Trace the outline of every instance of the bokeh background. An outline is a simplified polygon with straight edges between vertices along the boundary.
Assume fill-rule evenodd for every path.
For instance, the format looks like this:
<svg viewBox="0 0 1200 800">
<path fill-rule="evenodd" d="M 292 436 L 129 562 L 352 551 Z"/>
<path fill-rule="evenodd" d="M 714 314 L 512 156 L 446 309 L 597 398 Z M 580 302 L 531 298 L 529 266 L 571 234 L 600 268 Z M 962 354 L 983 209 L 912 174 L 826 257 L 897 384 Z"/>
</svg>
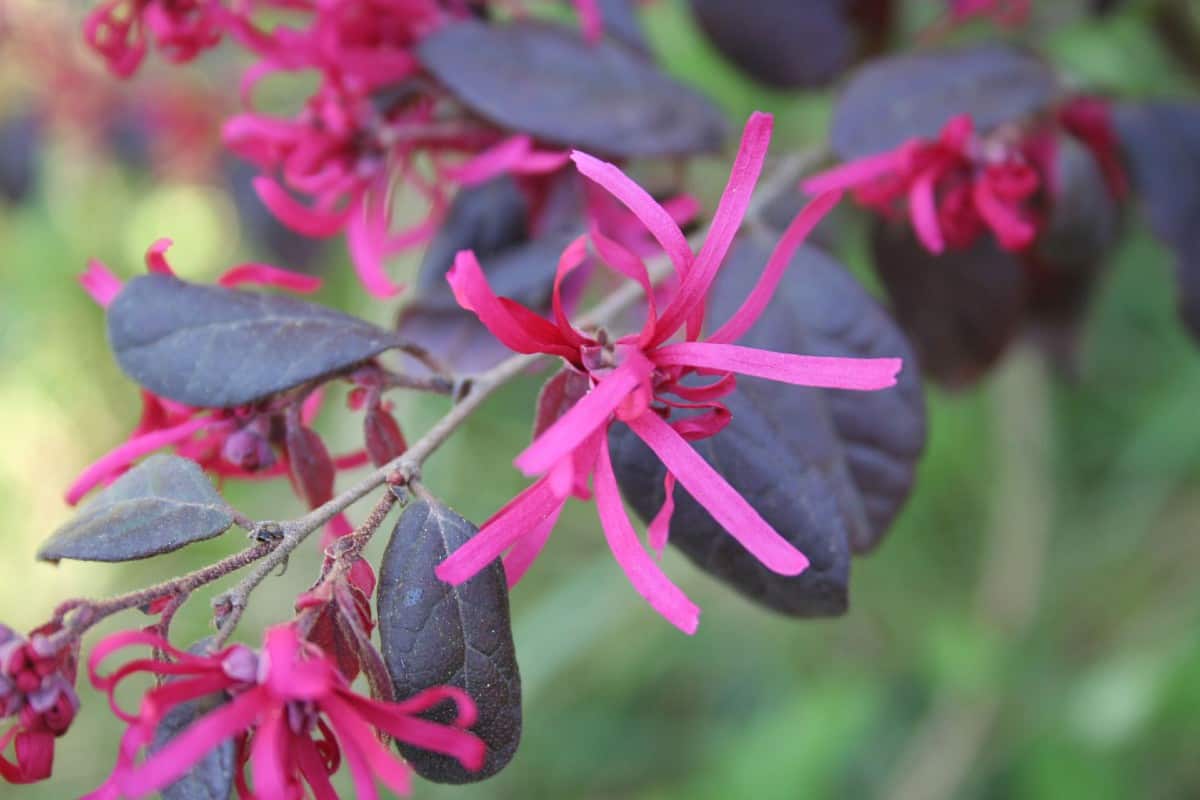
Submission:
<svg viewBox="0 0 1200 800">
<path fill-rule="evenodd" d="M 1200 355 L 1175 322 L 1170 257 L 1131 215 L 1127 237 L 1112 255 L 1083 336 L 1079 378 L 1070 384 L 1051 376 L 1034 352 L 1020 348 L 978 388 L 952 395 L 929 389 L 931 432 L 915 495 L 879 552 L 855 562 L 850 613 L 821 622 L 788 620 L 752 606 L 668 551 L 666 569 L 705 610 L 698 635 L 683 637 L 638 600 L 609 556 L 590 508 L 571 506 L 540 562 L 513 597 L 516 640 L 525 687 L 525 736 L 516 760 L 498 778 L 476 787 L 448 788 L 417 782 L 417 798 L 1119 798 L 1200 798 Z M 4 0 L 1 9 L 38 9 L 36 29 L 8 26 L 0 53 L 0 162 L 31 165 L 34 182 L 21 202 L 0 201 L 0 618 L 15 629 L 39 625 L 66 596 L 101 596 L 187 570 L 241 546 L 227 537 L 133 566 L 35 563 L 38 543 L 71 513 L 60 497 L 77 472 L 131 430 L 140 404 L 106 351 L 102 315 L 75 283 L 88 257 L 99 257 L 124 277 L 140 272 L 144 247 L 161 235 L 175 238 L 174 260 L 184 277 L 205 280 L 263 250 L 263 219 L 246 200 L 245 181 L 214 140 L 236 70 L 226 49 L 182 70 L 154 64 L 132 83 L 117 85 L 78 46 L 80 3 Z M 1020 34 L 1046 50 L 1080 85 L 1127 96 L 1197 96 L 1197 85 L 1158 43 L 1146 3 L 1135 2 L 1102 21 L 1044 21 Z M 702 41 L 679 1 L 663 0 L 645 11 L 654 46 L 670 71 L 707 91 L 738 120 L 757 107 L 779 115 L 774 153 L 819 143 L 829 110 L 829 93 L 769 93 L 741 78 Z M 469 518 L 483 519 L 523 485 L 507 462 L 527 441 L 536 377 L 505 388 L 430 464 L 426 483 Z M 83 688 L 85 710 L 58 750 L 56 778 L 40 787 L 0 787 L 4 799 L 57 800 L 94 788 L 112 765 L 119 730 L 99 698 Z M 341 244 L 297 247 L 290 265 L 318 271 L 329 280 L 320 300 L 386 323 L 395 310 L 370 300 L 352 279 Z M 311 552 L 261 589 L 242 630 L 252 639 L 261 625 L 281 618 L 315 572 Z M 254 518 L 287 518 L 301 511 L 285 485 L 229 485 L 232 502 Z M 406 430 L 418 433 L 443 410 L 441 399 L 400 399 Z M 208 594 L 200 593 L 176 623 L 180 640 L 205 635 Z M 696 192 L 711 204 L 727 166 L 718 158 L 692 171 Z M 331 402 L 318 428 L 349 449 L 353 423 Z M 41 114 L 36 136 L 13 134 L 11 121 Z M 851 234 L 842 255 L 863 275 L 862 248 Z M 904 21 L 915 32 L 935 13 L 931 3 Z"/>
</svg>

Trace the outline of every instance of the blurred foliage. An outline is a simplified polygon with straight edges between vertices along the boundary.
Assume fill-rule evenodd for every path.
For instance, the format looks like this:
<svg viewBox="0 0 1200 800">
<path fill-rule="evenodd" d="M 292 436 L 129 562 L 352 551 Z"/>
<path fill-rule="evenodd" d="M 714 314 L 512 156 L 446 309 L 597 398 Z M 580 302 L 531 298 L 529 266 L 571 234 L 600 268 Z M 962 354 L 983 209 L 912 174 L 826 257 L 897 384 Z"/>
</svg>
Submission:
<svg viewBox="0 0 1200 800">
<path fill-rule="evenodd" d="M 770 798 L 878 797 L 1183 798 L 1200 796 L 1200 597 L 1195 576 L 1200 563 L 1200 359 L 1174 318 L 1170 259 L 1130 214 L 1128 237 L 1112 258 L 1084 336 L 1081 375 L 1073 384 L 1050 378 L 1029 351 L 1017 352 L 992 380 L 963 395 L 930 392 L 932 430 L 915 495 L 881 550 L 856 568 L 851 613 L 831 622 L 797 622 L 768 614 L 727 592 L 668 551 L 666 568 L 705 609 L 699 635 L 683 638 L 640 602 L 608 555 L 590 509 L 574 503 L 539 563 L 514 596 L 517 645 L 525 679 L 526 732 L 514 764 L 492 782 L 466 789 L 417 785 L 415 797 Z M 26 205 L 0 207 L 0 535 L 8 565 L 0 590 L 4 622 L 24 629 L 41 622 L 64 597 L 110 593 L 191 568 L 237 546 L 223 539 L 135 566 L 33 563 L 37 543 L 69 514 L 60 493 L 84 465 L 125 436 L 138 415 L 137 394 L 106 354 L 101 315 L 74 282 L 88 257 L 101 257 L 125 277 L 139 272 L 141 251 L 158 235 L 176 238 L 175 261 L 183 275 L 204 280 L 256 252 L 221 184 L 209 176 L 123 166 L 69 132 L 58 131 L 43 141 L 38 191 Z M 1135 96 L 1196 92 L 1157 43 L 1149 23 L 1150 3 L 1136 2 L 1108 18 L 1060 25 L 1044 18 L 1028 33 L 1084 86 Z M 661 2 L 647 10 L 650 33 L 668 68 L 716 97 L 736 120 L 758 107 L 779 115 L 774 154 L 819 143 L 829 110 L 828 94 L 763 92 L 735 73 L 699 38 L 681 3 Z M 427 483 L 466 516 L 481 520 L 523 485 L 507 460 L 526 442 L 536 377 L 503 390 L 428 466 Z M 84 690 L 85 711 L 58 750 L 56 778 L 44 786 L 3 788 L 3 796 L 23 800 L 73 797 L 96 785 L 112 764 L 119 729 L 97 696 Z M 258 594 L 242 630 L 281 618 L 315 571 L 311 552 Z M 331 280 L 320 299 L 383 321 L 393 310 L 368 302 L 336 246 L 321 265 Z M 285 485 L 229 485 L 231 500 L 253 518 L 287 518 L 300 510 Z M 399 411 L 412 435 L 441 413 L 442 400 L 404 398 Z M 0 117 L 17 113 L 37 86 L 26 78 L 0 81 Z M 208 614 L 202 594 L 182 614 L 175 633 L 184 640 L 205 634 Z M 350 446 L 354 424 L 331 403 L 320 425 L 332 440 Z M 727 166 L 718 159 L 693 170 L 702 196 L 712 201 Z M 183 73 L 222 76 L 220 54 Z M 917 2 L 905 30 L 915 32 L 930 17 L 929 7 Z M 1057 3 L 1036 3 L 1052 19 Z M 966 35 L 997 35 L 985 26 Z"/>
</svg>

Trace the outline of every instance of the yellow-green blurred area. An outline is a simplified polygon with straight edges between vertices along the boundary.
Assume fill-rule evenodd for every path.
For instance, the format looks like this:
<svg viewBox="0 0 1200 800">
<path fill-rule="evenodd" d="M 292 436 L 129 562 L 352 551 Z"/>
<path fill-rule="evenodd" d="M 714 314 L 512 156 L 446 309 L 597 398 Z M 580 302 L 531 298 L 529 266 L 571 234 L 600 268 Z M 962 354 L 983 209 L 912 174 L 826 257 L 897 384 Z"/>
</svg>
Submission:
<svg viewBox="0 0 1200 800">
<path fill-rule="evenodd" d="M 1072 383 L 1051 376 L 1033 352 L 1020 348 L 978 388 L 952 395 L 929 390 L 931 433 L 915 494 L 881 549 L 854 564 L 851 611 L 840 619 L 801 622 L 763 611 L 710 579 L 669 550 L 664 567 L 704 609 L 699 634 L 689 638 L 670 627 L 637 597 L 609 555 L 590 506 L 572 504 L 544 554 L 513 596 L 516 642 L 526 691 L 524 740 L 514 762 L 496 779 L 472 788 L 416 784 L 417 798 L 1046 798 L 1200 798 L 1200 353 L 1176 323 L 1170 256 L 1130 213 L 1127 236 L 1112 257 L 1081 339 L 1080 377 Z M 82 468 L 128 435 L 140 412 L 137 390 L 118 370 L 106 348 L 103 315 L 75 282 L 89 257 L 101 258 L 124 278 L 140 273 L 145 247 L 160 236 L 174 237 L 173 262 L 184 277 L 207 281 L 238 261 L 263 257 L 223 183 L 207 169 L 162 158 L 121 161 L 63 113 L 48 129 L 37 156 L 39 182 L 28 202 L 0 207 L 0 590 L 0 621 L 22 630 L 41 623 L 64 598 L 113 594 L 193 569 L 243 546 L 239 532 L 163 557 L 124 566 L 34 562 L 38 543 L 71 514 L 61 494 Z M 1152 33 L 1146 3 L 1135 3 L 1102 21 L 1057 22 L 1028 33 L 1082 86 L 1134 96 L 1197 93 Z M 530 375 L 500 392 L 427 466 L 427 485 L 470 519 L 482 520 L 524 485 L 509 461 L 527 441 L 538 378 Z M 774 155 L 818 144 L 829 111 L 829 94 L 764 92 L 733 72 L 699 37 L 681 4 L 664 0 L 646 11 L 653 41 L 671 71 L 713 95 L 737 121 L 755 107 L 778 113 Z M 58 749 L 54 780 L 34 787 L 0 787 L 0 798 L 62 800 L 95 787 L 112 766 L 120 729 L 101 698 L 80 682 L 84 710 Z M 95 97 L 127 97 L 178 80 L 235 108 L 236 65 L 226 49 L 189 67 L 171 69 L 155 58 L 126 86 L 92 69 Z M 288 617 L 293 599 L 315 578 L 316 554 L 310 548 L 258 591 L 238 636 L 253 644 L 264 625 Z M 328 281 L 319 300 L 385 323 L 395 308 L 370 299 L 356 283 L 339 239 L 325 246 L 314 265 Z M 0 48 L 0 118 L 18 114 L 47 90 L 25 47 Z M 254 519 L 287 519 L 302 511 L 284 483 L 227 485 L 230 501 Z M 444 400 L 396 396 L 400 416 L 411 441 L 445 409 Z M 357 419 L 331 401 L 317 425 L 338 453 L 353 448 Z M 54 46 L 71 52 L 82 5 L 31 0 L 42 20 L 67 19 Z M 175 625 L 182 645 L 208 632 L 208 591 L 197 594 Z M 714 159 L 693 171 L 698 194 L 711 208 L 727 162 Z M 136 611 L 103 627 L 104 631 L 148 624 Z M 396 276 L 412 278 L 415 257 L 393 264 Z M 918 28 L 933 3 L 908 22 Z"/>
</svg>

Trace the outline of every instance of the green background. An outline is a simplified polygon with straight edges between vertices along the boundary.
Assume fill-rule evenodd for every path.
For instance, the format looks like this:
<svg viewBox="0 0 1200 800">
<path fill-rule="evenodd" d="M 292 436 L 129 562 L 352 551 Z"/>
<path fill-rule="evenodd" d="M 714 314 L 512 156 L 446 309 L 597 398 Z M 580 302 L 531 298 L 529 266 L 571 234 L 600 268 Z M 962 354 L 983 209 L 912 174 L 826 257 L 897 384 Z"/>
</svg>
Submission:
<svg viewBox="0 0 1200 800">
<path fill-rule="evenodd" d="M 1127 237 L 1112 255 L 1082 338 L 1081 375 L 1071 384 L 1052 377 L 1032 350 L 1019 346 L 988 380 L 963 393 L 928 392 L 932 428 L 915 495 L 881 549 L 854 565 L 851 611 L 841 619 L 806 623 L 775 616 L 740 599 L 668 551 L 665 568 L 705 610 L 697 636 L 683 637 L 638 600 L 607 552 L 591 507 L 572 504 L 543 556 L 513 597 L 517 646 L 525 684 L 525 735 L 516 760 L 496 779 L 476 787 L 444 788 L 418 782 L 413 796 L 481 798 L 1186 798 L 1200 795 L 1200 358 L 1175 319 L 1170 256 L 1130 213 Z M 39 194 L 24 208 L 0 207 L 0 540 L 6 565 L 0 584 L 0 619 L 18 629 L 37 625 L 67 596 L 101 596 L 182 572 L 240 547 L 236 534 L 155 560 L 127 566 L 34 563 L 38 542 L 70 515 L 60 495 L 81 468 L 123 438 L 137 420 L 138 397 L 105 350 L 102 315 L 74 282 L 89 256 L 103 258 L 122 276 L 138 274 L 145 245 L 163 234 L 175 237 L 174 261 L 183 276 L 206 281 L 254 253 L 223 190 L 203 176 L 149 174 L 115 165 L 73 131 L 58 130 L 46 142 Z M 1059 3 L 1038 3 L 1044 13 L 1028 31 L 1080 85 L 1132 96 L 1197 94 L 1151 33 L 1147 4 L 1139 2 L 1104 22 L 1072 21 Z M 427 484 L 469 518 L 483 519 L 524 485 L 508 461 L 527 442 L 536 377 L 506 387 L 428 465 Z M 646 15 L 655 44 L 671 71 L 709 92 L 738 120 L 755 108 L 779 115 L 773 155 L 818 144 L 828 116 L 828 93 L 767 93 L 736 75 L 702 42 L 678 3 L 662 2 Z M 59 800 L 94 788 L 112 765 L 119 729 L 100 698 L 81 686 L 85 708 L 58 750 L 55 779 L 37 787 L 0 787 L 0 796 L 17 800 Z M 314 574 L 315 556 L 307 552 L 260 589 L 242 630 L 251 642 L 263 624 L 282 619 Z M 321 264 L 329 282 L 320 299 L 385 322 L 394 312 L 359 289 L 336 241 Z M 287 518 L 301 511 L 284 484 L 228 486 L 233 503 L 254 518 Z M 226 51 L 178 72 L 154 59 L 127 91 L 180 74 L 218 91 L 229 66 Z M 0 49 L 2 117 L 40 87 Z M 400 413 L 411 440 L 445 408 L 439 399 L 399 399 Z M 352 446 L 355 421 L 332 402 L 318 425 L 340 452 Z M 728 160 L 715 159 L 692 170 L 696 191 L 711 207 Z M 205 634 L 207 594 L 200 593 L 176 623 L 181 642 Z M 931 4 L 918 3 L 904 22 L 912 32 L 930 19 Z M 133 614 L 117 621 L 124 628 L 148 622 Z M 995 35 L 986 25 L 966 35 Z"/>
</svg>

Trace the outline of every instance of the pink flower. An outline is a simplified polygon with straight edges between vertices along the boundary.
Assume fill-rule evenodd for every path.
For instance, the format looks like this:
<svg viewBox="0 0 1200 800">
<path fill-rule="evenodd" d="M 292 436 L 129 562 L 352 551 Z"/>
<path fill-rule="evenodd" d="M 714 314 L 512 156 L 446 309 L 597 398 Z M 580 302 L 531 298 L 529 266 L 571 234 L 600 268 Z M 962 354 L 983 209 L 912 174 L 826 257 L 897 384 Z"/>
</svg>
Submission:
<svg viewBox="0 0 1200 800">
<path fill-rule="evenodd" d="M 281 446 L 275 431 L 275 419 L 286 410 L 267 403 L 228 409 L 193 408 L 142 390 L 143 410 L 141 420 L 127 441 L 88 466 L 66 493 L 67 502 L 73 505 L 94 488 L 111 482 L 142 457 L 169 446 L 178 454 L 194 460 L 211 473 L 223 477 L 263 479 L 288 474 L 289 466 L 286 449 L 278 459 L 272 446 Z M 298 292 L 312 292 L 320 287 L 320 279 L 290 272 L 264 264 L 245 264 L 233 267 L 217 280 L 225 287 L 252 285 L 272 286 Z M 103 263 L 93 260 L 79 281 L 97 303 L 106 308 L 121 290 L 121 282 Z M 172 240 L 162 239 L 150 246 L 145 260 L 150 271 L 172 273 L 165 254 Z M 307 427 L 319 412 L 322 394 L 314 391 L 303 403 L 299 420 Z M 366 463 L 366 453 L 355 453 L 332 460 L 335 469 L 350 469 Z M 315 498 L 318 505 L 329 498 Z"/>
<path fill-rule="evenodd" d="M 102 56 L 113 73 L 124 78 L 135 73 L 147 53 L 147 36 L 151 37 L 159 50 L 173 63 L 182 63 L 193 60 L 202 52 L 218 44 L 229 22 L 229 14 L 219 0 L 106 0 L 91 12 L 85 20 L 84 34 L 88 44 Z"/>
<path fill-rule="evenodd" d="M 974 18 L 989 17 L 1001 25 L 1008 27 L 1018 27 L 1027 23 L 1032 11 L 1032 0 L 948 0 L 951 23 L 961 24 Z"/>
<path fill-rule="evenodd" d="M 53 768 L 54 740 L 66 733 L 80 707 L 74 688 L 77 654 L 73 647 L 63 647 L 53 650 L 48 649 L 49 636 L 58 631 L 57 627 L 45 626 L 35 631 L 28 640 L 0 624 L 0 720 L 16 716 L 16 723 L 0 735 L 0 777 L 11 783 L 32 783 L 49 777 Z M 13 744 L 15 760 L 10 760 L 3 754 Z"/>
<path fill-rule="evenodd" d="M 991 230 L 1003 248 L 1016 252 L 1030 247 L 1038 234 L 1038 221 L 1029 205 L 1042 185 L 1042 178 L 1021 146 L 997 137 L 985 139 L 976 136 L 970 116 L 963 115 L 949 120 L 936 140 L 913 139 L 888 152 L 867 156 L 805 180 L 803 188 L 812 195 L 838 190 L 854 190 L 857 202 L 887 215 L 906 212 L 918 237 L 928 250 L 939 254 L 948 246 L 959 249 L 970 245 L 985 228 Z"/>
<path fill-rule="evenodd" d="M 616 167 L 579 152 L 571 155 L 581 173 L 625 204 L 655 237 L 674 265 L 679 285 L 662 308 L 655 300 L 645 265 L 638 256 L 594 229 L 590 238 L 602 258 L 617 271 L 641 283 L 649 299 L 645 325 L 640 332 L 612 340 L 603 331 L 588 335 L 571 326 L 563 311 L 558 289 L 566 275 L 586 258 L 584 238 L 569 245 L 560 261 L 554 294 L 554 320 L 546 320 L 514 302 L 494 295 L 473 253 L 461 251 L 448 278 L 459 304 L 475 313 L 494 335 L 514 351 L 557 355 L 566 362 L 570 383 L 563 396 L 580 398 L 541 432 L 514 462 L 525 474 L 539 479 L 487 521 L 477 535 L 437 567 L 438 577 L 453 584 L 464 582 L 510 547 L 506 562 L 510 583 L 515 583 L 538 554 L 568 497 L 594 497 L 609 546 L 637 591 L 670 622 L 690 634 L 697 628 L 699 610 L 667 577 L 641 546 L 622 504 L 608 451 L 608 428 L 618 421 L 628 426 L 668 466 L 667 502 L 650 527 L 651 544 L 658 550 L 665 544 L 675 482 L 682 484 L 732 536 L 772 571 L 792 576 L 805 570 L 809 560 L 786 540 L 686 442 L 715 434 L 728 422 L 729 413 L 719 400 L 735 388 L 735 373 L 806 386 L 867 390 L 893 386 L 901 360 L 828 358 L 777 353 L 738 346 L 734 342 L 752 326 L 767 305 L 788 263 L 813 226 L 838 202 L 838 193 L 824 194 L 798 215 L 780 240 L 760 280 L 736 314 L 704 340 L 700 340 L 708 292 L 745 215 L 768 148 L 773 118 L 757 112 L 748 121 L 732 172 L 704 245 L 695 254 L 668 212 Z M 705 387 L 683 382 L 688 375 L 714 376 Z M 702 413 L 672 422 L 674 409 L 697 409 Z M 668 342 L 683 328 L 685 341 Z"/>
<path fill-rule="evenodd" d="M 346 759 L 358 798 L 376 800 L 376 779 L 398 794 L 409 793 L 410 768 L 380 740 L 385 735 L 420 748 L 456 757 L 468 770 L 480 769 L 486 751 L 481 741 L 465 730 L 475 723 L 475 705 L 466 693 L 453 687 L 435 687 L 401 702 L 384 702 L 357 695 L 324 652 L 300 638 L 292 624 L 268 629 L 261 654 L 237 644 L 205 657 L 181 651 L 156 636 L 134 632 L 114 634 L 97 645 L 88 661 L 91 683 L 108 694 L 114 712 L 129 725 L 122 739 L 116 766 L 106 782 L 86 798 L 93 800 L 149 796 L 181 778 L 217 745 L 232 739 L 240 742 L 238 786 L 243 797 L 284 798 L 337 798 L 329 779 Z M 161 720 L 174 708 L 184 703 L 225 694 L 229 701 L 207 713 L 154 753 L 145 753 Z M 114 695 L 124 678 L 141 673 L 172 679 L 146 693 L 136 714 L 129 714 L 117 706 Z M 97 668 L 108 655 L 131 646 L 152 646 L 174 660 L 138 659 L 127 662 L 110 675 L 101 675 Z M 447 701 L 455 703 L 458 712 L 451 725 L 440 725 L 418 715 Z M 253 796 L 240 775 L 248 762 L 253 775 Z"/>
</svg>

